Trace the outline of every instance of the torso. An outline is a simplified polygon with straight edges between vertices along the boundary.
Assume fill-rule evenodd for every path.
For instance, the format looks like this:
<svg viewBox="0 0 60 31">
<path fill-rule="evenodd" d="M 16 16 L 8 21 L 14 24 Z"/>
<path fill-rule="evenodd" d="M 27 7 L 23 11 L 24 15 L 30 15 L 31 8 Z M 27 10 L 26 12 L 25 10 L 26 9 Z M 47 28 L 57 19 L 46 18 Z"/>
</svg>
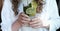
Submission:
<svg viewBox="0 0 60 31">
<path fill-rule="evenodd" d="M 44 30 L 44 31 L 47 31 L 47 29 L 44 28 L 37 28 L 37 29 L 34 29 L 34 28 L 30 27 L 29 26 L 27 27 L 27 26 L 24 26 L 21 28 L 19 29 L 19 31 L 43 31 Z M 28 4 L 31 3 L 29 2 L 30 0 L 29 1 L 28 0 L 22 1 L 24 3 L 20 5 L 19 10 L 22 10 L 20 12 L 23 12 L 23 8 L 24 6 L 28 6 Z M 41 13 L 36 13 L 35 17 L 41 17 Z M 29 3 L 26 2 L 28 1 Z M 23 6 L 23 5 L 25 5 Z M 22 8 L 20 9 L 20 8 Z M 45 16 L 45 15 L 44 16 Z M 43 16 L 42 17 L 43 17 Z"/>
</svg>

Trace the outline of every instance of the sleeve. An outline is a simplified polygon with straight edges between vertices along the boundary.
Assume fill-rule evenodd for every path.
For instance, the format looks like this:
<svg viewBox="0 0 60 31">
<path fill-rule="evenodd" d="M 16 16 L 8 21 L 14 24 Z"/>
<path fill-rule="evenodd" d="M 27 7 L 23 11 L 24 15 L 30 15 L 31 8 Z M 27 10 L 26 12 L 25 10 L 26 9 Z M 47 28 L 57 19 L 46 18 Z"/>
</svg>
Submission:
<svg viewBox="0 0 60 31">
<path fill-rule="evenodd" d="M 2 23 L 1 24 L 2 28 L 1 26 L 2 31 L 11 31 L 11 27 L 14 19 L 14 14 L 11 8 L 11 2 L 9 0 L 5 0 L 3 6 L 1 14 Z"/>
<path fill-rule="evenodd" d="M 48 4 L 47 2 L 47 14 L 49 14 L 48 24 L 49 23 L 50 24 L 49 31 L 56 31 L 60 26 L 60 20 L 58 12 L 57 3 L 56 5 L 56 0 L 47 0 Z"/>
</svg>

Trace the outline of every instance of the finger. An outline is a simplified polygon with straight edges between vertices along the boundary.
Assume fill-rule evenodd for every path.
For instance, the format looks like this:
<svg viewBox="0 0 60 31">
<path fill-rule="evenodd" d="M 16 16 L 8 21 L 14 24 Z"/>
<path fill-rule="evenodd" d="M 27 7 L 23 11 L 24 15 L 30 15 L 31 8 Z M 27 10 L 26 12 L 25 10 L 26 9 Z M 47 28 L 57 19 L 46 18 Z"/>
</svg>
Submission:
<svg viewBox="0 0 60 31">
<path fill-rule="evenodd" d="M 30 18 L 26 18 L 22 17 L 21 19 L 25 21 L 30 21 Z"/>
<path fill-rule="evenodd" d="M 38 20 L 38 18 L 33 18 L 32 21 Z"/>
<path fill-rule="evenodd" d="M 39 28 L 42 27 L 42 24 L 33 24 L 35 25 L 31 25 L 31 27 L 35 28 Z"/>
<path fill-rule="evenodd" d="M 33 28 L 41 28 L 41 26 L 37 25 L 35 26 L 30 26 Z"/>
<path fill-rule="evenodd" d="M 39 18 L 35 18 L 31 20 L 33 21 L 32 22 L 40 20 Z"/>
<path fill-rule="evenodd" d="M 31 20 L 28 18 L 27 18 L 22 17 L 21 19 L 23 23 L 27 23 Z"/>
<path fill-rule="evenodd" d="M 29 23 L 27 21 L 21 20 L 22 23 Z"/>
<path fill-rule="evenodd" d="M 21 14 L 25 13 L 23 12 L 19 13 Z"/>
<path fill-rule="evenodd" d="M 32 26 L 42 25 L 40 24 L 42 23 L 37 23 L 33 24 L 29 24 Z"/>
<path fill-rule="evenodd" d="M 29 22 L 30 25 L 37 24 L 41 22 L 39 21 L 35 21 L 33 22 Z"/>
<path fill-rule="evenodd" d="M 29 18 L 29 16 L 23 13 L 20 15 L 27 18 Z"/>
<path fill-rule="evenodd" d="M 19 15 L 19 16 L 23 14 L 24 14 L 22 11 Z"/>
<path fill-rule="evenodd" d="M 37 19 L 33 21 L 30 21 L 30 24 L 36 24 L 41 22 L 39 21 L 41 20 Z"/>
</svg>

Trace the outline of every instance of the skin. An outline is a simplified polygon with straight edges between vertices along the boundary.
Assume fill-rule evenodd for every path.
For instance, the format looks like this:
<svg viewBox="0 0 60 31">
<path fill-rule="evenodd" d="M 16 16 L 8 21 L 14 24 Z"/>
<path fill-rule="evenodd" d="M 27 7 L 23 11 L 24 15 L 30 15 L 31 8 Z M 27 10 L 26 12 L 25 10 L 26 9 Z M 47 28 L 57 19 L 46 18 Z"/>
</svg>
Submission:
<svg viewBox="0 0 60 31">
<path fill-rule="evenodd" d="M 18 16 L 20 17 L 12 24 L 12 31 L 18 31 L 20 27 L 21 28 L 23 25 L 24 24 L 29 24 L 29 26 L 31 26 L 33 28 L 49 28 L 49 25 L 45 26 L 44 27 L 41 19 L 36 17 L 37 18 L 35 18 L 30 21 L 29 15 L 28 17 L 26 14 L 22 13 Z"/>
<path fill-rule="evenodd" d="M 30 20 L 29 16 L 25 15 L 24 13 L 20 13 L 20 14 L 18 18 L 12 25 L 12 31 L 18 31 L 20 27 L 21 29 L 22 25 L 28 23 Z"/>
</svg>

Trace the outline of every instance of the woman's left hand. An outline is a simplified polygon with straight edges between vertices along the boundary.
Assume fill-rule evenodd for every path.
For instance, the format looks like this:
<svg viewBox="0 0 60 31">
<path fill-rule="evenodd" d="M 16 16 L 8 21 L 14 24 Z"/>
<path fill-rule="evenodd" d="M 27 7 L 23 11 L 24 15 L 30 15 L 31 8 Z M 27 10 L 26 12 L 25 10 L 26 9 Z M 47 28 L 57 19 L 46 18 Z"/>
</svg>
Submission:
<svg viewBox="0 0 60 31">
<path fill-rule="evenodd" d="M 46 28 L 50 26 L 43 26 L 43 23 L 41 19 L 39 18 L 35 18 L 31 20 L 29 24 L 32 28 Z"/>
</svg>

